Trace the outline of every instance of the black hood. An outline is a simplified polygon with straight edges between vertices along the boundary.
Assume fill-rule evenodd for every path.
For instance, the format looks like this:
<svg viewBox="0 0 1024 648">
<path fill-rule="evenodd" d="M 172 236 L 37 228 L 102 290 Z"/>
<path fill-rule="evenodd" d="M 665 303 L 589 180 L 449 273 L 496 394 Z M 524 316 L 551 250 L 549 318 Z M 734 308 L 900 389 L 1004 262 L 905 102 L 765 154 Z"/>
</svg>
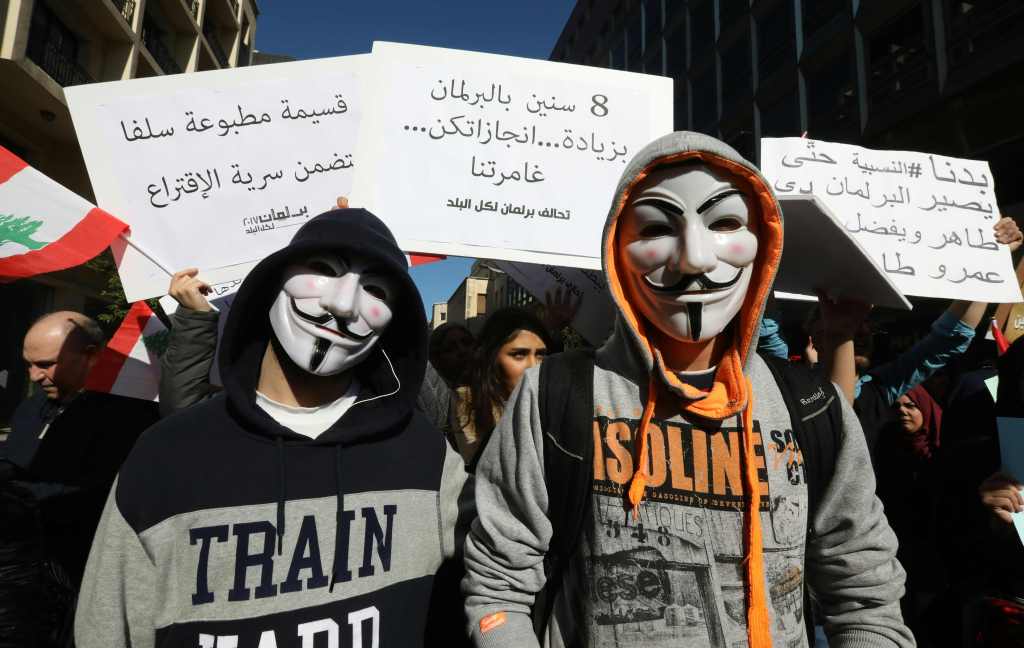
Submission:
<svg viewBox="0 0 1024 648">
<path fill-rule="evenodd" d="M 303 225 L 287 246 L 262 260 L 244 280 L 231 306 L 222 339 L 219 366 L 231 413 L 252 433 L 322 445 L 348 444 L 399 433 L 411 415 L 424 377 L 427 354 L 427 323 L 421 298 L 408 272 L 407 260 L 387 226 L 374 215 L 364 209 L 339 209 L 320 214 Z M 371 352 L 352 370 L 361 388 L 355 405 L 334 426 L 313 441 L 280 425 L 254 403 L 262 357 L 273 334 L 268 313 L 281 288 L 285 267 L 315 253 L 357 254 L 371 259 L 385 269 L 399 288 L 391 322 Z"/>
</svg>

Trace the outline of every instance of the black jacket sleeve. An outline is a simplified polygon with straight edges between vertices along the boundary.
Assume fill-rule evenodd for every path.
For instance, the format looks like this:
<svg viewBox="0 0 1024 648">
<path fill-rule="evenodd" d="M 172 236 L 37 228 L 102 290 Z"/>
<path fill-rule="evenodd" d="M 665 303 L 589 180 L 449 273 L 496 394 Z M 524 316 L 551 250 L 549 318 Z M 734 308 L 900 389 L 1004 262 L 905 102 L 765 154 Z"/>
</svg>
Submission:
<svg viewBox="0 0 1024 648">
<path fill-rule="evenodd" d="M 202 312 L 180 307 L 171 317 L 172 327 L 167 348 L 161 359 L 161 373 L 159 389 L 160 413 L 164 417 L 207 398 L 218 391 L 210 382 L 209 377 L 217 345 L 219 311 Z"/>
</svg>

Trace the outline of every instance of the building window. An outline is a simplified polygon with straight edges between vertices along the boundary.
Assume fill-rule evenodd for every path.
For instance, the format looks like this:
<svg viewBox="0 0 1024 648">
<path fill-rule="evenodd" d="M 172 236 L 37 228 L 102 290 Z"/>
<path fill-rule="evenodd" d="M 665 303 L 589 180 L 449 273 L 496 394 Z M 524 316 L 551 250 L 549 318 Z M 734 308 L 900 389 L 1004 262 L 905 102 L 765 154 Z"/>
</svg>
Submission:
<svg viewBox="0 0 1024 648">
<path fill-rule="evenodd" d="M 156 24 L 147 13 L 144 18 L 141 37 L 147 49 L 161 69 L 166 74 L 177 74 L 183 72 L 165 43 L 165 31 Z"/>
<path fill-rule="evenodd" d="M 744 1 L 730 0 L 720 0 L 719 5 L 719 21 L 721 28 L 721 32 L 724 33 L 732 29 L 735 24 L 746 18 L 748 9 L 748 3 Z"/>
<path fill-rule="evenodd" d="M 609 65 L 612 69 L 623 70 L 625 69 L 625 54 L 624 35 L 621 34 L 613 40 L 613 45 L 609 52 L 610 56 Z"/>
<path fill-rule="evenodd" d="M 643 24 L 643 18 L 642 5 L 637 5 L 628 19 L 626 31 L 626 38 L 628 50 L 628 65 L 630 71 L 641 71 L 644 51 Z"/>
<path fill-rule="evenodd" d="M 796 61 L 795 48 L 795 28 L 792 7 L 790 0 L 785 0 L 776 4 L 757 18 L 758 42 L 759 78 L 763 80 L 778 70 L 787 62 Z"/>
<path fill-rule="evenodd" d="M 803 32 L 806 36 L 810 36 L 828 24 L 834 19 L 845 12 L 849 5 L 849 0 L 805 0 L 801 3 Z"/>
<path fill-rule="evenodd" d="M 717 91 L 714 67 L 704 72 L 701 76 L 694 80 L 692 97 L 693 105 L 693 118 L 694 128 L 700 132 L 711 133 L 714 129 L 714 125 L 717 120 Z"/>
<path fill-rule="evenodd" d="M 685 24 L 680 24 L 665 41 L 666 45 L 667 75 L 679 80 L 685 77 L 687 68 L 686 35 Z"/>
<path fill-rule="evenodd" d="M 81 44 L 76 35 L 54 14 L 43 0 L 36 0 L 32 13 L 26 55 L 61 86 L 68 86 L 92 82 L 91 76 L 79 65 L 78 60 Z"/>
<path fill-rule="evenodd" d="M 658 37 L 662 32 L 663 26 L 662 5 L 661 0 L 643 0 L 644 28 L 646 43 L 646 47 L 649 49 L 655 46 Z"/>
<path fill-rule="evenodd" d="M 685 22 L 686 8 L 686 3 L 675 0 L 666 0 L 664 7 L 664 29 L 669 29 L 676 25 L 681 25 Z"/>
<path fill-rule="evenodd" d="M 849 48 L 816 70 L 806 72 L 809 131 L 815 139 L 835 139 L 839 141 L 848 141 L 856 138 L 859 129 L 856 119 L 856 97 L 853 68 Z"/>
<path fill-rule="evenodd" d="M 728 113 L 738 101 L 747 103 L 752 90 L 752 79 L 750 37 L 749 29 L 745 29 L 741 35 L 727 50 L 722 53 L 722 73 L 723 113 Z"/>
<path fill-rule="evenodd" d="M 748 114 L 742 122 L 734 126 L 726 127 L 723 125 L 722 139 L 731 146 L 746 159 L 752 161 L 756 159 L 756 152 L 754 149 L 754 140 L 753 125 L 751 119 Z M 750 107 L 746 111 L 750 113 Z"/>
<path fill-rule="evenodd" d="M 713 1 L 705 0 L 690 9 L 691 41 L 693 49 L 693 59 L 697 60 L 712 52 L 716 40 Z"/>
<path fill-rule="evenodd" d="M 957 0 L 946 0 L 945 21 L 947 25 L 949 62 L 951 67 L 957 67 L 970 61 L 975 55 L 1003 46 L 1008 42 L 1018 39 L 1024 31 L 1024 3 L 1012 0 L 1000 2 L 985 2 Z"/>
<path fill-rule="evenodd" d="M 906 91 L 927 85 L 930 77 L 928 60 L 924 44 L 924 18 L 921 6 L 917 4 L 901 16 L 888 24 L 869 39 L 869 97 L 873 105 L 883 106 L 900 99 Z"/>
<path fill-rule="evenodd" d="M 665 76 L 662 47 L 660 43 L 656 43 L 648 48 L 643 71 L 645 73 Z"/>
<path fill-rule="evenodd" d="M 795 85 L 781 95 L 782 96 L 769 103 L 760 104 L 761 137 L 791 137 L 800 135 L 799 97 Z"/>
<path fill-rule="evenodd" d="M 686 91 L 686 76 L 674 78 L 674 130 L 689 130 L 689 122 L 688 101 Z"/>
</svg>

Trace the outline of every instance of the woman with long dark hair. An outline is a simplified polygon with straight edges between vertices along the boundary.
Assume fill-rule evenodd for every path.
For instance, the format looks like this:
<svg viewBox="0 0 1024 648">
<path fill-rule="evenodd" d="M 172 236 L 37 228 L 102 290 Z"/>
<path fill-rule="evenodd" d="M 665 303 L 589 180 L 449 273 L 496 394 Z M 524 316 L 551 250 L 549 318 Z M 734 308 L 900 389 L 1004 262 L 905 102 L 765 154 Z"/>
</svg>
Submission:
<svg viewBox="0 0 1024 648">
<path fill-rule="evenodd" d="M 455 408 L 454 435 L 457 446 L 468 466 L 475 466 L 475 457 L 502 414 L 506 402 L 526 370 L 538 364 L 554 345 L 550 335 L 541 320 L 525 310 L 511 307 L 495 311 L 488 319 L 478 337 L 472 363 L 468 372 L 468 385 L 457 389 L 459 400 Z"/>
</svg>

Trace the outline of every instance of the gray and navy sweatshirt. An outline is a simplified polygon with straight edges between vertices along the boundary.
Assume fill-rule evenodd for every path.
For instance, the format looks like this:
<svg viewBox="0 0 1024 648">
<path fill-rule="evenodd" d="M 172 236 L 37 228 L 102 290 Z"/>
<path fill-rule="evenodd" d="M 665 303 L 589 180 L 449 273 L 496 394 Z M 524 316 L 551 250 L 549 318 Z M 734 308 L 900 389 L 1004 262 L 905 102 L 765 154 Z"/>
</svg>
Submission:
<svg viewBox="0 0 1024 648">
<path fill-rule="evenodd" d="M 414 405 L 425 372 L 427 336 L 424 310 L 401 253 L 384 224 L 364 210 L 337 210 L 308 221 L 287 247 L 265 259 L 248 276 L 235 299 L 223 337 L 220 364 L 224 393 L 161 421 L 144 434 L 121 469 L 100 522 L 86 570 L 75 621 L 78 648 L 150 647 L 227 648 L 305 648 L 315 646 L 424 646 L 429 609 L 459 609 L 458 591 L 434 591 L 434 577 L 442 563 L 456 554 L 457 503 L 466 478 L 460 457 Z M 357 402 L 327 432 L 312 440 L 283 427 L 254 403 L 262 356 L 272 334 L 267 313 L 281 286 L 284 267 L 307 254 L 324 253 L 370 255 L 402 289 L 392 321 L 372 353 L 354 369 L 361 389 Z"/>
<path fill-rule="evenodd" d="M 897 544 L 879 503 L 864 437 L 850 408 L 843 402 L 843 428 L 837 435 L 835 471 L 810 521 L 806 472 L 790 415 L 771 371 L 754 351 L 760 319 L 782 252 L 782 214 L 769 186 L 754 167 L 726 145 L 705 135 L 681 132 L 660 138 L 638 153 L 622 175 L 605 228 L 602 255 L 604 271 L 618 311 L 617 331 L 597 353 L 593 384 L 593 475 L 588 517 L 576 553 L 569 561 L 541 642 L 535 635 L 531 615 L 536 595 L 546 583 L 545 557 L 554 534 L 545 479 L 545 434 L 540 413 L 538 370 L 527 371 L 479 460 L 475 475 L 477 517 L 466 540 L 464 589 L 471 633 L 480 648 L 579 647 L 607 648 L 705 646 L 802 648 L 809 644 L 804 622 L 805 587 L 817 601 L 830 646 L 841 648 L 915 645 L 898 608 L 904 588 L 904 571 L 895 557 Z M 755 206 L 749 225 L 760 243 L 744 305 L 726 332 L 728 346 L 714 372 L 713 385 L 697 388 L 666 367 L 662 352 L 647 335 L 651 326 L 636 309 L 617 256 L 616 227 L 633 187 L 657 166 L 700 160 L 729 175 Z M 626 494 L 640 471 L 647 483 L 635 515 Z M 826 400 L 824 389 L 807 398 Z"/>
</svg>

